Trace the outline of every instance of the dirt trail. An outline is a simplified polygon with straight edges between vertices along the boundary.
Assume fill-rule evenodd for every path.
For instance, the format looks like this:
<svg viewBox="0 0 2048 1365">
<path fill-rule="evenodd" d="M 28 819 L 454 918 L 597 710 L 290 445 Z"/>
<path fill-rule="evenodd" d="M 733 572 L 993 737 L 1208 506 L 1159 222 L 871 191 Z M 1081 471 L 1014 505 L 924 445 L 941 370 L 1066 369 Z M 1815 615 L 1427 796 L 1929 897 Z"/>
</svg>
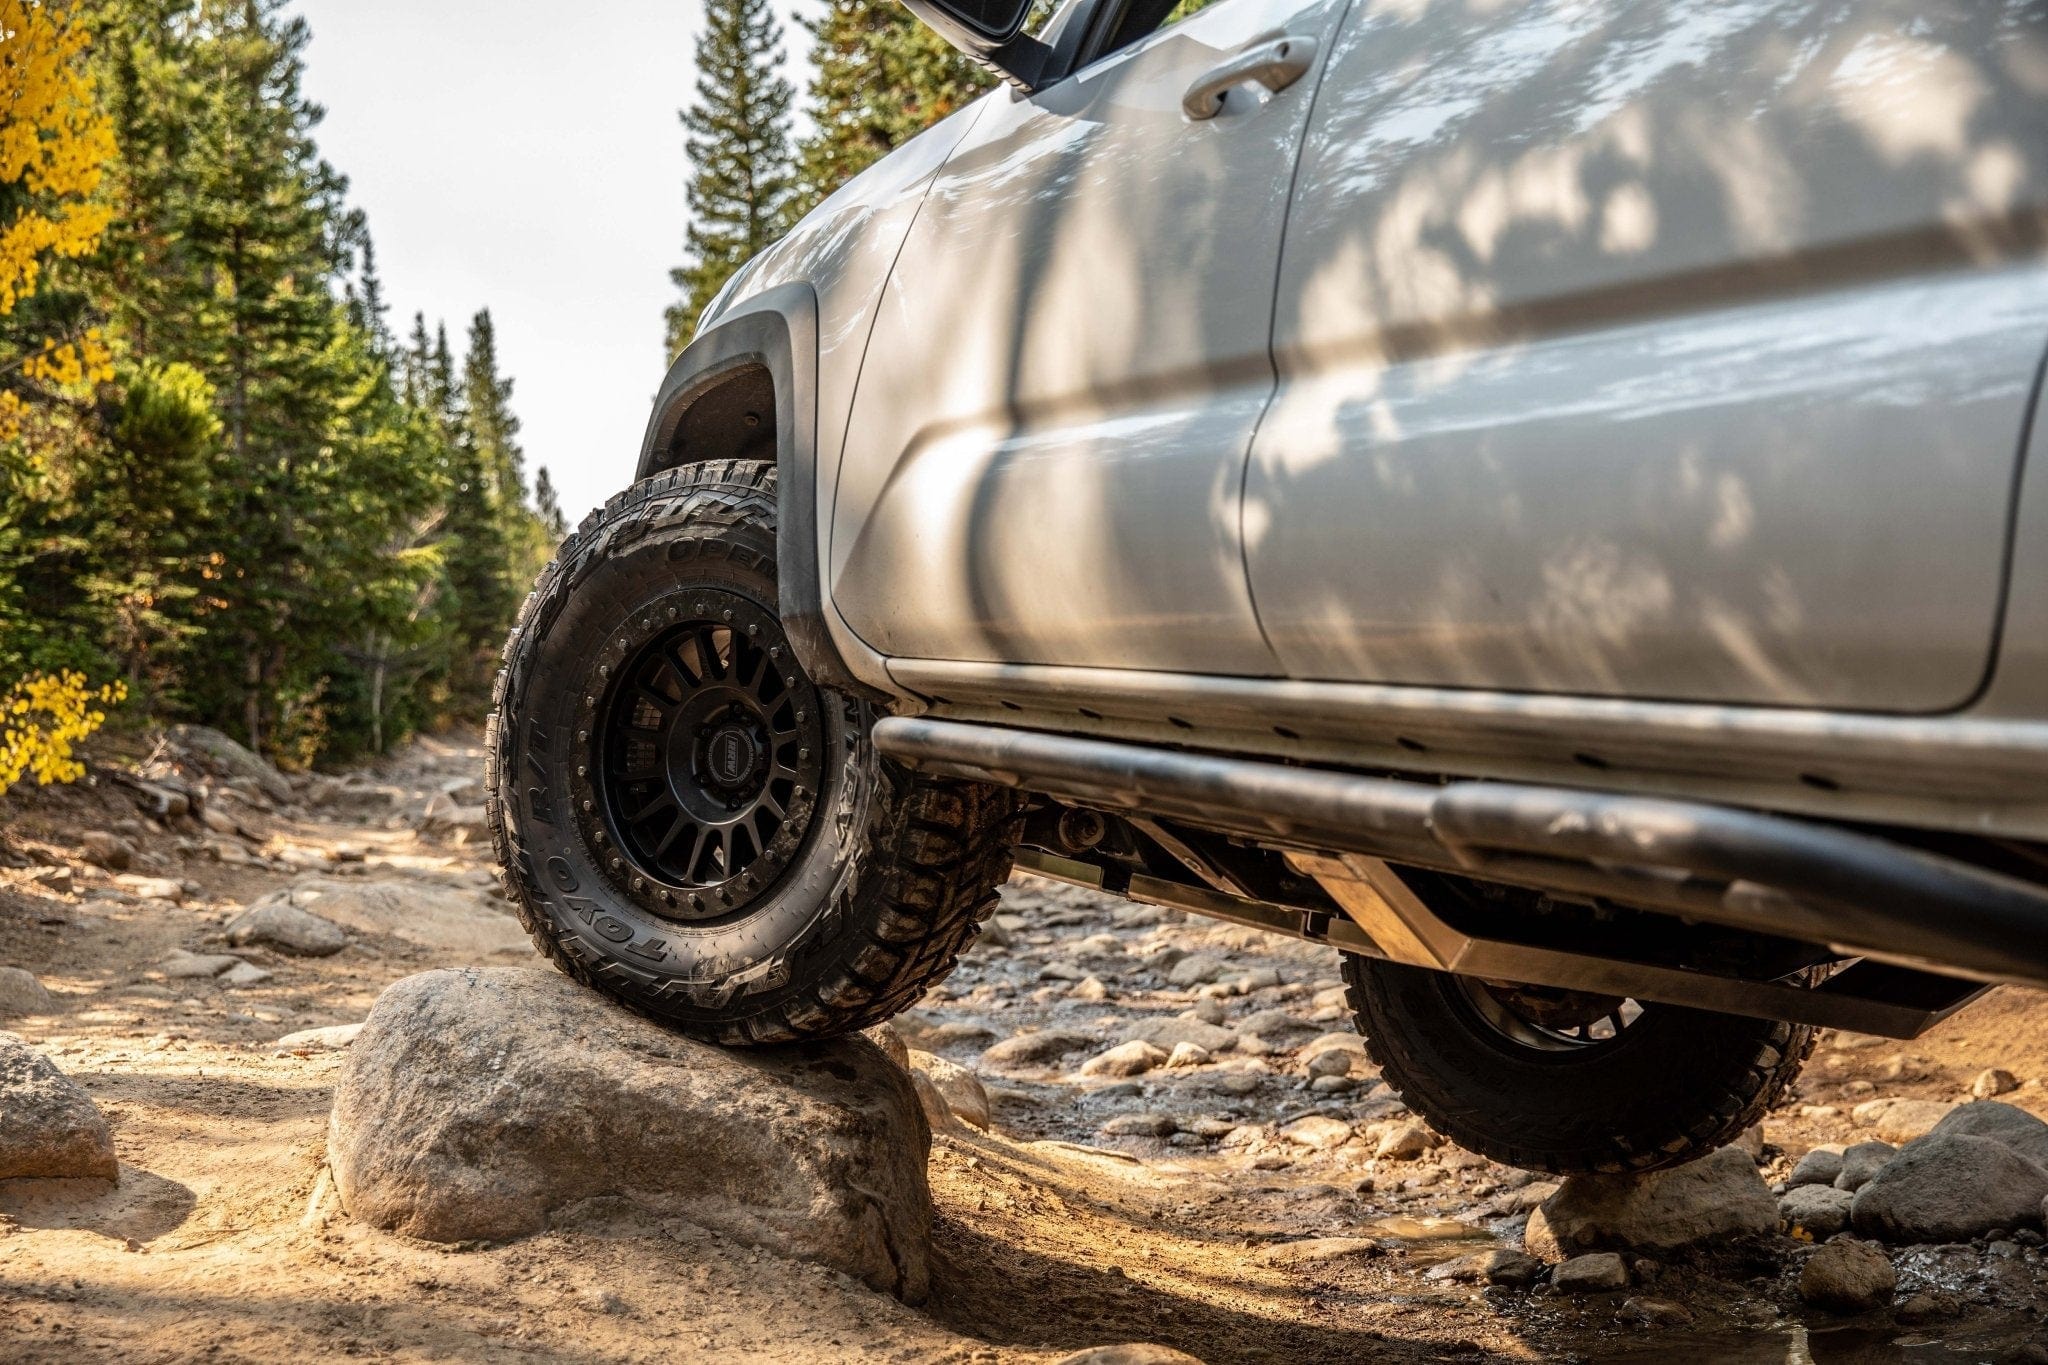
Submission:
<svg viewBox="0 0 2048 1365">
<path fill-rule="evenodd" d="M 243 830 L 180 839 L 144 820 L 116 785 L 29 794 L 0 804 L 10 847 L 63 876 L 0 868 L 0 962 L 31 969 L 57 998 L 53 1011 L 7 1022 L 89 1090 L 112 1122 L 123 1175 L 116 1189 L 24 1181 L 0 1187 L 0 1359 L 32 1361 L 323 1358 L 340 1354 L 409 1359 L 1034 1361 L 1112 1342 L 1160 1341 L 1209 1360 L 1669 1359 L 1820 1360 L 2003 1359 L 2039 1340 L 2045 1268 L 2037 1245 L 2003 1257 L 1964 1247 L 1902 1256 L 1901 1288 L 1943 1287 L 1960 1312 L 1932 1326 L 1902 1327 L 1885 1314 L 1845 1323 L 1801 1312 L 1784 1261 L 1756 1248 L 1642 1268 L 1636 1291 L 1575 1299 L 1429 1278 L 1430 1269 L 1482 1246 L 1515 1245 L 1538 1181 L 1445 1146 L 1398 1158 L 1374 1152 L 1408 1116 L 1362 1064 L 1334 1084 L 1311 1077 L 1307 1061 L 1349 1028 L 1328 952 L 1027 880 L 1013 884 L 990 940 L 898 1027 L 907 1040 L 979 1071 L 992 1096 L 993 1132 L 952 1127 L 934 1138 L 937 1266 L 932 1302 L 910 1309 L 836 1274 L 743 1249 L 690 1226 L 598 1207 L 580 1224 L 507 1246 L 453 1249 L 406 1241 L 351 1224 L 322 1183 L 325 1120 L 341 1052 L 277 1042 L 296 1031 L 360 1021 L 383 986 L 414 971 L 469 962 L 539 961 L 531 953 L 436 945 L 425 921 L 352 931 L 353 945 L 329 959 L 232 949 L 270 977 L 244 987 L 164 975 L 176 952 L 224 953 L 219 927 L 247 902 L 310 873 L 365 883 L 403 881 L 430 912 L 501 905 L 468 811 L 482 758 L 473 742 L 420 742 L 362 782 L 310 784 L 286 807 L 218 790 L 210 804 Z M 1842 1037 L 1825 1042 L 1798 1095 L 1763 1127 L 1769 1178 L 1815 1143 L 1864 1138 L 1849 1109 L 1872 1094 L 1959 1100 L 1984 1067 L 2005 1067 L 2024 1083 L 2005 1099 L 2048 1114 L 2048 1015 L 2037 996 L 2007 990 L 1910 1045 Z M 1146 1023 L 1214 1044 L 1207 1059 L 1125 1078 L 1081 1074 L 1081 1063 Z M 188 883 L 181 900 L 146 899 L 83 857 L 86 830 L 123 833 L 141 853 L 134 872 Z M 1073 1052 L 1005 1065 L 985 1049 L 1029 1029 L 1083 1035 Z M 1664 1326 L 1644 1327 L 1644 1299 L 1670 1306 Z"/>
</svg>

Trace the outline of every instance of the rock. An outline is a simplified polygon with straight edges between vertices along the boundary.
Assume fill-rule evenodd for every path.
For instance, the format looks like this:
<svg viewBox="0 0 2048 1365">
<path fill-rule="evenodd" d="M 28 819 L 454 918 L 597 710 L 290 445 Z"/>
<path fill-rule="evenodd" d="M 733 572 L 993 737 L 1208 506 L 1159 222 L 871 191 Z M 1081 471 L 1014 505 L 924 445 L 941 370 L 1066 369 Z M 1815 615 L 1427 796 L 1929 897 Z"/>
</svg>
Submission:
<svg viewBox="0 0 2048 1365">
<path fill-rule="evenodd" d="M 1841 1156 L 1841 1169 L 1833 1183 L 1835 1189 L 1853 1192 L 1863 1187 L 1896 1153 L 1897 1149 L 1887 1142 L 1871 1141 L 1855 1144 L 1845 1149 Z"/>
<path fill-rule="evenodd" d="M 1385 1247 L 1375 1239 L 1350 1237 L 1314 1237 L 1267 1245 L 1260 1253 L 1260 1260 L 1273 1265 L 1294 1265 L 1320 1263 L 1334 1260 L 1377 1257 L 1385 1253 Z"/>
<path fill-rule="evenodd" d="M 1167 1059 L 1167 1066 L 1171 1068 L 1184 1068 L 1204 1065 L 1212 1060 L 1212 1054 L 1197 1044 L 1183 1041 L 1175 1044 Z"/>
<path fill-rule="evenodd" d="M 1225 973 L 1229 964 L 1222 958 L 1206 953 L 1196 953 L 1187 956 L 1174 963 L 1167 971 L 1167 982 L 1176 987 L 1187 988 L 1215 981 Z"/>
<path fill-rule="evenodd" d="M 159 969 L 166 978 L 174 980 L 191 980 L 212 979 L 242 963 L 242 958 L 224 954 L 196 954 L 183 950 L 177 950 L 160 964 Z"/>
<path fill-rule="evenodd" d="M 347 1048 L 356 1040 L 364 1026 L 361 1022 L 300 1030 L 286 1035 L 278 1040 L 277 1047 L 292 1050 L 339 1050 Z"/>
<path fill-rule="evenodd" d="M 392 936 L 421 946 L 483 958 L 494 954 L 531 955 L 533 945 L 518 922 L 498 901 L 473 890 L 440 885 L 420 880 L 308 875 L 255 902 L 250 908 L 282 902 L 357 933 Z"/>
<path fill-rule="evenodd" d="M 1108 989 L 1099 978 L 1091 974 L 1086 976 L 1074 985 L 1069 993 L 1072 998 L 1088 1002 L 1101 1002 L 1108 997 Z"/>
<path fill-rule="evenodd" d="M 1314 1079 L 1348 1077 L 1352 1069 L 1354 1054 L 1344 1049 L 1328 1048 L 1317 1054 L 1309 1060 L 1305 1069 L 1308 1076 Z"/>
<path fill-rule="evenodd" d="M 956 1121 L 949 1104 L 928 1075 L 919 1071 L 911 1070 L 907 1074 L 920 1108 L 925 1117 L 930 1130 L 935 1131 L 950 1128 Z"/>
<path fill-rule="evenodd" d="M 75 1178 L 118 1179 L 118 1167 L 107 1123 L 88 1094 L 18 1036 L 0 1032 L 0 1180 L 19 1178 Z"/>
<path fill-rule="evenodd" d="M 1843 1149 L 1838 1146 L 1816 1147 L 1807 1153 L 1795 1164 L 1786 1181 L 1787 1185 L 1794 1188 L 1811 1185 L 1832 1186 L 1841 1174 L 1843 1163 Z"/>
<path fill-rule="evenodd" d="M 1562 1188 L 1559 1182 L 1538 1180 L 1510 1190 L 1497 1201 L 1503 1211 L 1510 1214 L 1534 1213 Z"/>
<path fill-rule="evenodd" d="M 1082 1074 L 1092 1076 L 1129 1077 L 1139 1075 L 1166 1064 L 1169 1060 L 1169 1053 L 1161 1048 L 1141 1040 L 1134 1040 L 1113 1047 L 1085 1062 L 1080 1069 Z"/>
<path fill-rule="evenodd" d="M 71 867 L 64 865 L 52 865 L 33 869 L 31 875 L 36 883 L 59 895 L 71 895 L 75 888 L 75 875 Z"/>
<path fill-rule="evenodd" d="M 1971 1093 L 1974 1098 L 1981 1100 L 2012 1092 L 2020 1087 L 2018 1079 L 2010 1070 L 1993 1067 L 1980 1072 L 1971 1084 Z"/>
<path fill-rule="evenodd" d="M 1237 1026 L 1237 1032 L 1271 1040 L 1277 1035 L 1284 1035 L 1290 1032 L 1309 1032 L 1313 1026 L 1282 1009 L 1269 1009 L 1255 1012 L 1242 1019 Z"/>
<path fill-rule="evenodd" d="M 1559 1260 L 1593 1248 L 1612 1248 L 1656 1253 L 1735 1236 L 1774 1233 L 1778 1222 L 1778 1205 L 1748 1154 L 1739 1148 L 1726 1148 L 1674 1169 L 1644 1174 L 1569 1177 L 1531 1219 L 1525 1231 L 1525 1250 L 1546 1260 Z"/>
<path fill-rule="evenodd" d="M 1539 1278 L 1544 1268 L 1542 1263 L 1523 1253 L 1505 1248 L 1497 1248 L 1438 1264 L 1425 1273 L 1424 1279 L 1436 1281 L 1479 1282 L 1510 1287 L 1525 1287 Z"/>
<path fill-rule="evenodd" d="M 1860 1126 L 1873 1127 L 1880 1139 L 1896 1144 L 1904 1144 L 1927 1134 L 1957 1105 L 1944 1101 L 1888 1098 L 1868 1101 L 1852 1109 L 1852 1120 Z"/>
<path fill-rule="evenodd" d="M 903 1037 L 892 1024 L 885 1022 L 862 1031 L 864 1036 L 874 1043 L 900 1067 L 908 1070 L 910 1066 L 910 1051 Z"/>
<path fill-rule="evenodd" d="M 1192 1043 L 1212 1053 L 1228 1051 L 1235 1047 L 1238 1038 L 1231 1030 L 1196 1019 L 1172 1017 L 1141 1020 L 1126 1031 L 1126 1039 L 1145 1042 L 1169 1052 L 1182 1041 Z"/>
<path fill-rule="evenodd" d="M 1626 1299 L 1616 1315 L 1619 1320 L 1627 1324 L 1646 1327 L 1668 1328 L 1689 1325 L 1694 1321 L 1692 1313 L 1681 1305 L 1670 1301 L 1638 1296 Z"/>
<path fill-rule="evenodd" d="M 1628 1287 L 1629 1279 L 1627 1267 L 1620 1255 L 1609 1251 L 1575 1256 L 1559 1264 L 1552 1273 L 1551 1284 L 1558 1293 L 1577 1294 L 1620 1290 Z"/>
<path fill-rule="evenodd" d="M 481 804 L 464 805 L 448 794 L 438 794 L 428 802 L 422 813 L 419 827 L 424 833 L 446 836 L 462 836 L 463 841 L 483 839 L 488 833 L 486 810 Z"/>
<path fill-rule="evenodd" d="M 1888 1302 L 1896 1286 L 1896 1272 L 1880 1247 L 1844 1237 L 1820 1247 L 1803 1265 L 1798 1282 L 1799 1295 L 1807 1302 L 1831 1311 L 1849 1313 L 1865 1311 Z"/>
<path fill-rule="evenodd" d="M 1328 1150 L 1342 1145 L 1351 1139 L 1354 1130 L 1350 1124 L 1338 1119 L 1323 1115 L 1308 1115 L 1282 1126 L 1278 1131 L 1279 1136 L 1293 1142 L 1318 1150 Z"/>
<path fill-rule="evenodd" d="M 826 1265 L 915 1303 L 928 1292 L 931 1211 L 925 1173 L 930 1139 L 910 1078 L 864 1039 L 730 1051 L 694 1042 L 627 1012 L 553 971 L 525 967 L 433 971 L 403 979 L 382 994 L 341 1069 L 330 1125 L 327 1155 L 342 1204 L 352 1216 L 378 1227 L 437 1242 L 510 1239 L 542 1230 L 556 1212 L 597 1197 L 615 1197 L 660 1216 L 686 1219 L 744 1244 Z"/>
<path fill-rule="evenodd" d="M 269 971 L 244 961 L 239 961 L 216 979 L 222 984 L 230 987 L 243 988 L 258 985 L 271 980 L 274 974 Z"/>
<path fill-rule="evenodd" d="M 1228 1011 L 1221 999 L 1211 996 L 1205 996 L 1196 1001 L 1190 1010 L 1184 1013 L 1182 1017 L 1191 1017 L 1207 1024 L 1219 1026 L 1224 1025 L 1228 1018 Z"/>
<path fill-rule="evenodd" d="M 345 932 L 332 922 L 284 901 L 271 900 L 258 903 L 241 912 L 226 927 L 226 939 L 232 946 L 267 945 L 297 956 L 330 956 L 347 946 L 349 940 Z"/>
<path fill-rule="evenodd" d="M 1924 1289 L 1906 1296 L 1894 1306 L 1893 1319 L 1903 1325 L 1922 1325 L 1959 1316 L 1962 1306 L 1955 1296 L 1943 1290 Z"/>
<path fill-rule="evenodd" d="M 2048 1170 L 1995 1139 L 1958 1132 L 1932 1134 L 1906 1146 L 1853 1196 L 1852 1223 L 1861 1236 L 1896 1244 L 1966 1241 L 1992 1231 L 2030 1224 L 2040 1218 L 2043 1200 L 2048 1197 Z"/>
<path fill-rule="evenodd" d="M 1810 1184 L 1792 1187 L 1779 1201 L 1780 1218 L 1786 1229 L 1795 1236 L 1816 1242 L 1823 1242 L 1848 1227 L 1853 1196 L 1851 1192 L 1826 1185 Z"/>
<path fill-rule="evenodd" d="M 1102 1125 L 1101 1132 L 1113 1136 L 1130 1136 L 1169 1137 L 1178 1130 L 1178 1123 L 1171 1115 L 1155 1112 L 1135 1112 L 1113 1116 Z"/>
<path fill-rule="evenodd" d="M 1051 1365 L 1204 1365 L 1199 1358 L 1168 1347 L 1147 1343 L 1131 1343 L 1092 1347 L 1060 1357 Z"/>
<path fill-rule="evenodd" d="M 177 725 L 168 730 L 167 737 L 175 747 L 184 751 L 204 767 L 220 775 L 252 784 L 271 803 L 279 805 L 290 804 L 293 794 L 290 785 L 272 765 L 223 733 L 205 726 Z"/>
<path fill-rule="evenodd" d="M 121 874 L 114 879 L 117 886 L 133 895 L 145 900 L 161 900 L 176 903 L 182 902 L 186 895 L 183 884 L 179 880 L 165 877 L 153 877 L 135 874 Z"/>
<path fill-rule="evenodd" d="M 1376 1146 L 1374 1155 L 1380 1159 L 1399 1161 L 1413 1160 L 1421 1156 L 1440 1140 L 1421 1122 L 1410 1122 L 1397 1125 L 1384 1132 Z"/>
<path fill-rule="evenodd" d="M 79 835 L 79 841 L 87 859 L 95 865 L 111 871 L 123 871 L 131 866 L 135 856 L 135 849 L 129 841 L 117 835 L 102 831 L 85 831 Z"/>
<path fill-rule="evenodd" d="M 1089 1034 L 1063 1030 L 1048 1030 L 1040 1032 L 1021 1033 L 989 1047 L 981 1056 L 986 1065 L 1002 1067 L 1039 1066 L 1053 1063 L 1068 1054 L 1093 1045 L 1097 1039 Z"/>
<path fill-rule="evenodd" d="M 985 1131 L 991 1126 L 991 1105 L 986 1089 L 974 1073 L 954 1062 L 927 1052 L 912 1050 L 908 1055 L 909 1066 L 929 1078 L 955 1118 L 972 1127 Z"/>
<path fill-rule="evenodd" d="M 970 1047 L 978 1050 L 987 1046 L 995 1037 L 994 1031 L 973 1021 L 949 1020 L 925 1029 L 918 1035 L 917 1041 L 926 1050 L 935 1052 L 950 1047 Z"/>
<path fill-rule="evenodd" d="M 54 1002 L 48 991 L 33 974 L 21 967 L 0 967 L 0 1018 L 47 1014 L 53 1010 Z"/>
<path fill-rule="evenodd" d="M 1938 1134 L 1961 1134 L 1986 1138 L 1999 1142 L 2040 1165 L 2048 1168 L 2048 1124 L 2027 1111 L 2003 1102 L 1981 1101 L 1956 1107 L 1931 1130 Z"/>
</svg>

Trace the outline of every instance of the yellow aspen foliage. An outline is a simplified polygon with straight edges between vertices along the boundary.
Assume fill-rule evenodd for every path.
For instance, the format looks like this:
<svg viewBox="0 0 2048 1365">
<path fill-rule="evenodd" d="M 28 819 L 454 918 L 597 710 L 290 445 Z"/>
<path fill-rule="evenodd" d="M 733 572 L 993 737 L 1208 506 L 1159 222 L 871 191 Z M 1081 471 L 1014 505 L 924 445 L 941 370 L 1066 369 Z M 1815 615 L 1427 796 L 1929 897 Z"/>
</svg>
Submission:
<svg viewBox="0 0 2048 1365">
<path fill-rule="evenodd" d="M 102 726 L 107 717 L 103 707 L 117 704 L 126 698 L 126 685 L 118 681 L 93 689 L 82 673 L 67 670 L 54 674 L 29 674 L 0 697 L 0 796 L 29 774 L 41 785 L 72 782 L 84 774 L 84 766 L 73 757 L 74 746 Z"/>
<path fill-rule="evenodd" d="M 84 66 L 85 32 L 72 24 L 66 0 L 0 0 L 0 185 L 20 185 L 26 192 L 24 205 L 8 220 L 0 220 L 0 316 L 35 291 L 44 255 L 76 257 L 95 249 L 108 224 L 110 208 L 92 200 L 105 164 L 116 151 L 111 122 L 95 101 L 93 83 Z"/>
</svg>

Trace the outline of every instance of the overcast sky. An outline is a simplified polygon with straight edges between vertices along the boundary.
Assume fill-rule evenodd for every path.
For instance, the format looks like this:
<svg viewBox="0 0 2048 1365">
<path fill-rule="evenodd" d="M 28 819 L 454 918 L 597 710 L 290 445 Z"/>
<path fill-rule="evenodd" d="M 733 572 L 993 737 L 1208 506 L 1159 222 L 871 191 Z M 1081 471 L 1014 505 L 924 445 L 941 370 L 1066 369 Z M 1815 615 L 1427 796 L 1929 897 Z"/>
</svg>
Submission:
<svg viewBox="0 0 2048 1365">
<path fill-rule="evenodd" d="M 550 468 L 570 522 L 629 482 L 650 403 L 663 371 L 663 311 L 674 293 L 666 275 L 681 255 L 686 170 L 677 111 L 689 98 L 702 0 L 616 0 L 565 8 L 553 0 L 298 0 L 313 32 L 304 87 L 328 112 L 317 138 L 325 157 L 351 180 L 352 201 L 368 213 L 395 331 L 406 332 L 415 309 L 446 322 L 458 348 L 474 311 L 488 305 L 496 322 L 502 365 L 511 376 L 528 464 Z M 790 23 L 790 4 L 781 0 L 786 47 L 800 64 L 790 75 L 801 90 L 807 35 Z"/>
</svg>

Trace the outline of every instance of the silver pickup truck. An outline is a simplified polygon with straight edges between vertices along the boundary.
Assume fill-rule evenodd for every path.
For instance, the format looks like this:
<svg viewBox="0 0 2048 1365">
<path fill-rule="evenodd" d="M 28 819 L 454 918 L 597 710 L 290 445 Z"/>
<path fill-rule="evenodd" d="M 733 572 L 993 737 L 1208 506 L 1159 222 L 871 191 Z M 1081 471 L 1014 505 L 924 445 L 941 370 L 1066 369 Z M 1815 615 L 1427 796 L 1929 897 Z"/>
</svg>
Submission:
<svg viewBox="0 0 2048 1365">
<path fill-rule="evenodd" d="M 492 738 L 492 828 L 511 889 L 539 945 L 570 974 L 705 1039 L 753 1045 L 848 1033 L 910 1007 L 968 948 L 1014 867 L 1338 949 L 1359 1025 L 1389 1084 L 1446 1136 L 1498 1160 L 1558 1172 L 1655 1169 L 1728 1141 L 1785 1091 L 1822 1025 L 1911 1038 L 1997 981 L 2048 985 L 2048 447 L 2036 415 L 2048 334 L 2048 7 L 2036 0 L 1450 3 L 1433 0 L 1220 0 L 1170 24 L 1174 0 L 1069 0 L 1034 33 L 1027 0 L 907 0 L 918 14 L 1006 82 L 849 182 L 734 278 L 662 385 L 633 485 L 582 524 L 543 576 L 508 647 Z"/>
</svg>

